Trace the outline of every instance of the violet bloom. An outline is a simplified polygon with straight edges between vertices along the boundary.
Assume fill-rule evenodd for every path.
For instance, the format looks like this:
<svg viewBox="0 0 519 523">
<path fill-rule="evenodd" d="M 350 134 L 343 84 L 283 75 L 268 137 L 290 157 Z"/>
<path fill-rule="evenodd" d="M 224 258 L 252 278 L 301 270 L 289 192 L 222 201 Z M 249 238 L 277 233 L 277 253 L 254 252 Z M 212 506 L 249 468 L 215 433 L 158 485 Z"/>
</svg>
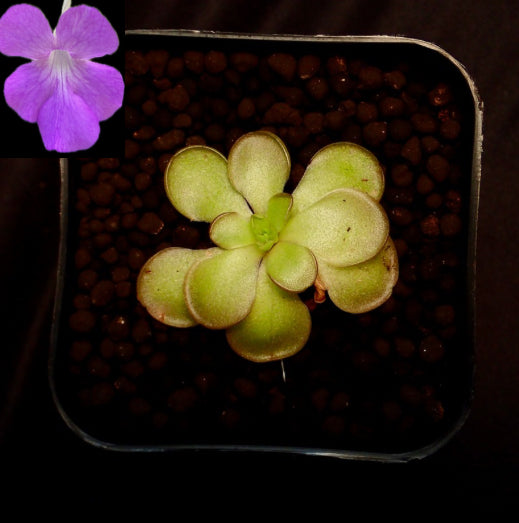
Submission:
<svg viewBox="0 0 519 523">
<path fill-rule="evenodd" d="M 32 61 L 17 68 L 5 81 L 4 93 L 7 104 L 24 120 L 38 124 L 45 148 L 63 153 L 87 149 L 94 145 L 99 136 L 100 130 L 99 122 L 110 118 L 122 105 L 124 86 L 122 75 L 113 67 L 91 61 L 91 59 L 113 53 L 117 50 L 119 42 L 117 34 L 107 19 L 95 8 L 84 5 L 69 8 L 62 13 L 54 33 L 40 8 L 26 4 L 18 4 L 9 8 L 0 19 L 0 52 L 9 56 L 21 56 Z"/>
</svg>

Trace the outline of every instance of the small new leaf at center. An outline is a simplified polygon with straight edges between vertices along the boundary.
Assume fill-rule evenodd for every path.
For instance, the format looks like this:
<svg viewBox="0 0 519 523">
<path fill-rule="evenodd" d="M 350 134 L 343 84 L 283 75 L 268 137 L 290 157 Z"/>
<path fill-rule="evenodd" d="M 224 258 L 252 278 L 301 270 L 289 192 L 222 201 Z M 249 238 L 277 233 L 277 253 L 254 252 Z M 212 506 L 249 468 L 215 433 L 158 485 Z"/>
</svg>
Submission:
<svg viewBox="0 0 519 523">
<path fill-rule="evenodd" d="M 252 215 L 250 220 L 251 228 L 257 245 L 260 250 L 267 253 L 278 241 L 278 233 L 276 229 L 268 218 L 255 214 Z"/>
</svg>

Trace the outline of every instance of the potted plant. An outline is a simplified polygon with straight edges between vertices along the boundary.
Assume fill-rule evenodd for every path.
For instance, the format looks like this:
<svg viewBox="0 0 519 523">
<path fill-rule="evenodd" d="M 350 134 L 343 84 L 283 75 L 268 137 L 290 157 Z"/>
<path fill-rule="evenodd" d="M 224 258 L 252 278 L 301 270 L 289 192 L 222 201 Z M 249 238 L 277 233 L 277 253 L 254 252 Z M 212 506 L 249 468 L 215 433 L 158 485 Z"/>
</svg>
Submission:
<svg viewBox="0 0 519 523">
<path fill-rule="evenodd" d="M 50 379 L 57 404 L 69 426 L 94 445 L 129 450 L 156 449 L 237 448 L 307 452 L 398 461 L 424 456 L 445 442 L 465 420 L 471 395 L 472 355 L 472 292 L 481 115 L 475 88 L 462 67 L 436 46 L 400 38 L 303 38 L 191 33 L 129 32 L 125 76 L 126 153 L 124 158 L 87 158 L 64 162 L 63 220 L 67 233 L 57 305 Z"/>
</svg>

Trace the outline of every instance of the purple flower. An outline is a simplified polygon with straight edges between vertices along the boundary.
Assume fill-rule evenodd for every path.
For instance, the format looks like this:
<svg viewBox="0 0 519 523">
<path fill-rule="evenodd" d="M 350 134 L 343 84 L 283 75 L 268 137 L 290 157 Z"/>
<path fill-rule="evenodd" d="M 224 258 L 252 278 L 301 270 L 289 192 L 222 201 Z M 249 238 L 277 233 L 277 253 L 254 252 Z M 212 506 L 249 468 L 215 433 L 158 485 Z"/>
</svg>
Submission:
<svg viewBox="0 0 519 523">
<path fill-rule="evenodd" d="M 0 52 L 9 56 L 21 56 L 32 61 L 17 68 L 5 81 L 4 93 L 7 104 L 23 119 L 32 123 L 37 123 L 46 149 L 66 153 L 90 148 L 97 141 L 100 131 L 99 122 L 110 118 L 122 105 L 124 86 L 122 75 L 113 67 L 91 61 L 91 59 L 113 53 L 118 49 L 119 42 L 117 34 L 107 19 L 95 8 L 84 5 L 69 8 L 61 16 L 54 33 L 40 8 L 26 4 L 18 4 L 9 8 L 0 19 Z"/>
</svg>

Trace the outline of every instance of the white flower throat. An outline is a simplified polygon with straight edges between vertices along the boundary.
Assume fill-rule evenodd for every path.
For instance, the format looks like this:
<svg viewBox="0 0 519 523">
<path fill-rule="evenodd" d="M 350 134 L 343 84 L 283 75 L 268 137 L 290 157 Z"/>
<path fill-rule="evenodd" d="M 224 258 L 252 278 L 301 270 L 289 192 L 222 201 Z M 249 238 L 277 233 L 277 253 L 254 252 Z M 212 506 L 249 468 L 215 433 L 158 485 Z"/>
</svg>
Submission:
<svg viewBox="0 0 519 523">
<path fill-rule="evenodd" d="M 68 51 L 61 49 L 54 49 L 49 56 L 49 62 L 51 69 L 51 73 L 53 80 L 56 80 L 59 86 L 63 86 L 66 82 L 66 78 L 70 78 L 73 68 L 73 59 Z"/>
</svg>

